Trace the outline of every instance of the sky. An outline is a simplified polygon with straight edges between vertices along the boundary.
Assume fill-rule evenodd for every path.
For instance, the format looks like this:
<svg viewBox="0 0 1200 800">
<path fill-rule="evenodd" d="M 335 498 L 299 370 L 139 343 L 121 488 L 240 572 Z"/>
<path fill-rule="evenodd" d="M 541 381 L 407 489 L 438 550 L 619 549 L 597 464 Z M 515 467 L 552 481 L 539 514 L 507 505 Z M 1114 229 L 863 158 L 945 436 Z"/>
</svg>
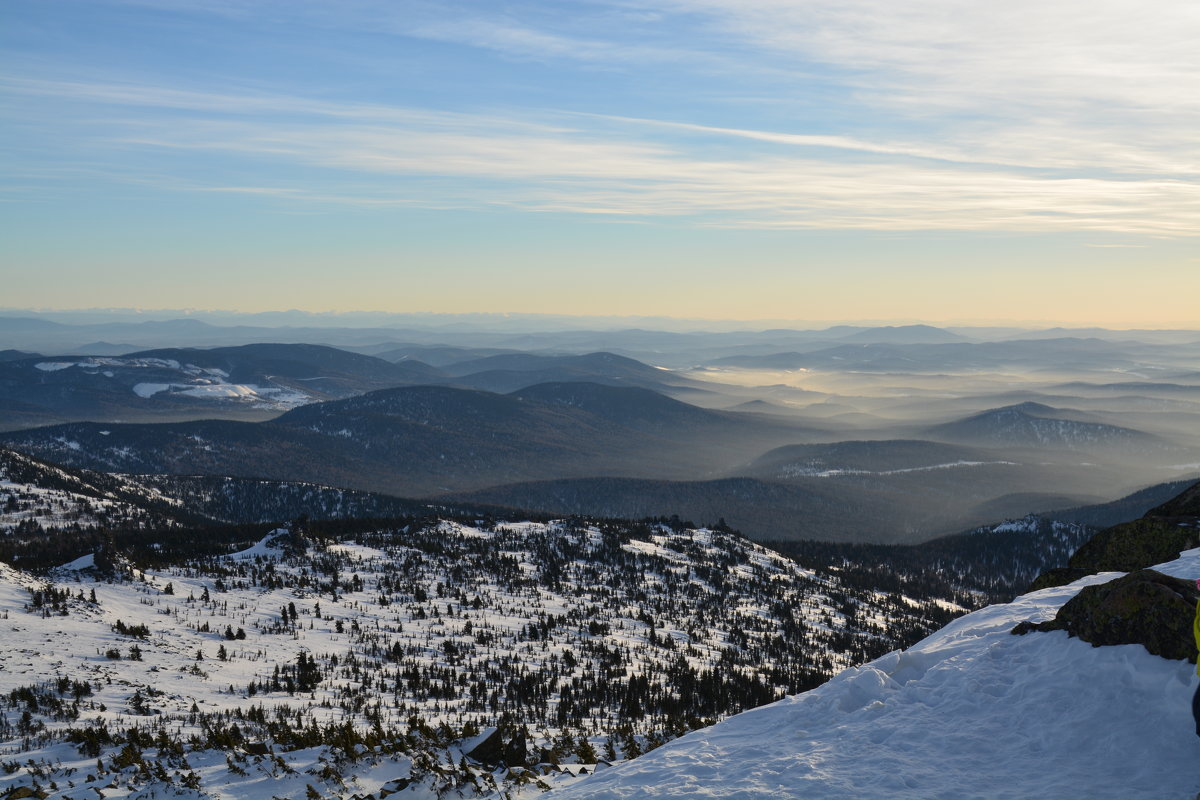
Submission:
<svg viewBox="0 0 1200 800">
<path fill-rule="evenodd" d="M 535 313 L 825 321 L 1029 322 L 1126 327 L 1200 327 L 1200 7 L 1192 0 L 1010 0 L 1000 3 L 947 0 L 582 0 L 483 2 L 400 0 L 6 0 L 0 7 L 0 275 L 5 307 Z"/>
</svg>

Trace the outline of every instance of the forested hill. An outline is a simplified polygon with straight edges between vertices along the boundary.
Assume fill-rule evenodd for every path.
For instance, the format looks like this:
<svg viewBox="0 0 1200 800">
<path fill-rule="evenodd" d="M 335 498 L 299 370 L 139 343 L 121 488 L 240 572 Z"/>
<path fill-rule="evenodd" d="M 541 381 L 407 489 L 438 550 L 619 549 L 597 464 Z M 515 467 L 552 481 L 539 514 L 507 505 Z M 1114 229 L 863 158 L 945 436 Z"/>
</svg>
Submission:
<svg viewBox="0 0 1200 800">
<path fill-rule="evenodd" d="M 629 758 L 690 729 L 819 684 L 841 669 L 917 640 L 977 602 L 968 596 L 915 597 L 844 586 L 835 577 L 818 575 L 731 532 L 633 523 L 473 522 L 413 518 L 390 527 L 350 522 L 313 524 L 308 530 L 262 536 L 262 529 L 112 533 L 102 575 L 86 535 L 65 533 L 3 545 L 9 563 L 47 567 L 50 542 L 69 565 L 40 575 L 0 566 L 0 613 L 6 616 L 5 650 L 0 658 L 0 748 L 48 749 L 62 765 L 38 767 L 64 784 L 72 768 L 78 789 L 108 785 L 124 765 L 179 747 L 193 766 L 244 741 L 268 741 L 280 755 L 323 746 L 343 761 L 361 746 L 408 756 L 406 779 L 443 789 L 479 772 L 455 748 L 477 730 L 501 725 L 528 747 L 519 764 L 568 765 Z M 323 782 L 309 754 L 282 757 L 327 796 L 354 795 L 352 766 Z M 228 769 L 167 772 L 166 783 L 219 787 L 251 767 L 235 760 Z M 126 784 L 164 783 L 154 772 L 121 775 Z M 447 751 L 458 767 L 433 770 L 425 759 L 444 764 Z M 44 676 L 68 682 L 65 700 Z"/>
<path fill-rule="evenodd" d="M 204 522 L 207 518 L 182 501 L 134 481 L 105 473 L 53 464 L 0 446 L 0 531 L 32 532 L 44 529 L 80 529 L 104 527 L 167 527 L 178 524 Z"/>
</svg>

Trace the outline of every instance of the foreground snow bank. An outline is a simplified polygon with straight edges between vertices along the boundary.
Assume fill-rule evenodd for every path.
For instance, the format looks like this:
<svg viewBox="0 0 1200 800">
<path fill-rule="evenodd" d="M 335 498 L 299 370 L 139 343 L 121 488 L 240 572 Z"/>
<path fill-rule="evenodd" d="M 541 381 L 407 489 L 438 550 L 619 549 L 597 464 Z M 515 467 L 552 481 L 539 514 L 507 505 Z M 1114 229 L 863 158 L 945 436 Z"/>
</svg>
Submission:
<svg viewBox="0 0 1200 800">
<path fill-rule="evenodd" d="M 1117 577 L 1111 573 L 1025 596 L 963 617 L 910 649 L 846 671 L 819 688 L 736 716 L 677 740 L 645 756 L 547 796 L 560 800 L 583 798 L 862 798 L 917 799 L 1082 798 L 1193 798 L 1200 789 L 1200 745 L 1190 715 L 1190 696 L 1196 681 L 1194 666 L 1153 656 L 1137 645 L 1097 648 L 1059 632 L 1012 636 L 1009 632 L 1020 620 L 1046 621 L 1083 586 Z M 1200 549 L 1157 569 L 1181 577 L 1200 577 Z"/>
</svg>

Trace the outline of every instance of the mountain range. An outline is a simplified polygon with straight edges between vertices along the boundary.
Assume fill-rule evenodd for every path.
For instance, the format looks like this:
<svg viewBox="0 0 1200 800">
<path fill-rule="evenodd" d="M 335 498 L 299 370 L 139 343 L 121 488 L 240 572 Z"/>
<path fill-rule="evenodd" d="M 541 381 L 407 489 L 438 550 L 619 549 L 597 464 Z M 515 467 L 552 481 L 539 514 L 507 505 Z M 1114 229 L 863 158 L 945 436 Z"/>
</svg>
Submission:
<svg viewBox="0 0 1200 800">
<path fill-rule="evenodd" d="M 802 437 L 808 434 L 801 426 L 754 415 L 704 410 L 647 390 L 586 383 L 539 384 L 507 395 L 437 386 L 416 386 L 376 391 L 348 399 L 305 405 L 265 422 L 200 421 L 165 424 L 76 423 L 2 434 L 0 440 L 40 457 L 90 469 L 125 472 L 227 475 L 306 481 L 411 496 L 475 489 L 513 481 L 604 474 L 687 477 L 718 469 L 731 457 L 748 456 L 782 437 Z"/>
<path fill-rule="evenodd" d="M 1150 484 L 1186 477 L 1200 468 L 1200 384 L 1196 384 L 1192 341 L 1182 333 L 1093 332 L 1079 338 L 1060 331 L 1025 340 L 1008 331 L 947 330 L 929 326 L 835 327 L 820 331 L 495 330 L 486 336 L 475 324 L 439 329 L 341 329 L 324 324 L 293 328 L 227 328 L 205 318 L 85 327 L 91 340 L 123 341 L 123 334 L 198 342 L 276 335 L 276 342 L 147 350 L 50 356 L 7 351 L 0 373 L 0 440 L 43 458 L 104 471 L 296 482 L 433 502 L 497 505 L 556 514 L 674 515 L 711 524 L 721 519 L 754 537 L 914 542 L 1007 517 L 1105 501 Z M 783 352 L 825 358 L 824 364 L 784 373 L 740 367 L 686 368 L 736 358 L 760 358 Z M 0 318 L 14 345 L 27 346 L 26 332 L 80 333 L 78 326 Z M 320 330 L 341 347 L 286 342 Z"/>
<path fill-rule="evenodd" d="M 1108 339 L 1071 337 L 1000 341 L 905 341 L 901 338 L 873 338 L 860 333 L 854 343 L 813 342 L 802 350 L 725 356 L 705 362 L 709 367 L 778 370 L 859 370 L 889 372 L 971 371 L 1014 369 L 1061 370 L 1067 364 L 1073 369 L 1134 370 L 1145 365 L 1147 358 L 1155 359 L 1154 349 L 1136 341 L 1116 342 Z M 1160 363 L 1164 365 L 1185 363 L 1171 359 Z M 1196 347 L 1184 347 L 1194 358 Z"/>
<path fill-rule="evenodd" d="M 378 389 L 415 385 L 438 385 L 507 393 L 545 382 L 588 382 L 653 389 L 665 393 L 702 394 L 708 391 L 703 383 L 620 356 L 604 352 L 567 356 L 549 356 L 521 353 L 459 360 L 440 369 L 408 357 L 391 360 L 320 345 L 263 343 L 210 349 L 168 348 L 114 355 L 42 356 L 12 350 L 0 363 L 0 429 L 14 429 L 70 421 L 121 422 L 159 422 L 214 418 L 260 421 L 308 403 L 351 397 Z"/>
<path fill-rule="evenodd" d="M 723 411 L 697 407 L 644 387 L 580 382 L 535 383 L 507 394 L 444 386 L 418 385 L 371 391 L 338 400 L 309 402 L 261 423 L 206 419 L 162 424 L 76 423 L 0 433 L 0 442 L 48 460 L 106 472 L 219 476 L 305 482 L 387 495 L 568 514 L 637 517 L 677 515 L 709 524 L 721 519 L 758 538 L 811 538 L 887 542 L 918 541 L 1000 518 L 1104 501 L 1093 488 L 1099 479 L 1115 486 L 1129 486 L 1123 469 L 1133 458 L 1186 461 L 1191 451 L 1153 435 L 1097 421 L 1095 415 L 1028 402 L 986 411 L 917 431 L 931 438 L 823 442 L 830 421 L 752 411 Z M 612 366 L 611 374 L 644 375 L 664 372 L 620 358 L 598 353 L 575 361 Z M 501 363 L 532 368 L 512 374 L 542 375 L 542 358 L 499 356 Z M 358 355 L 365 369 L 387 362 Z"/>
</svg>

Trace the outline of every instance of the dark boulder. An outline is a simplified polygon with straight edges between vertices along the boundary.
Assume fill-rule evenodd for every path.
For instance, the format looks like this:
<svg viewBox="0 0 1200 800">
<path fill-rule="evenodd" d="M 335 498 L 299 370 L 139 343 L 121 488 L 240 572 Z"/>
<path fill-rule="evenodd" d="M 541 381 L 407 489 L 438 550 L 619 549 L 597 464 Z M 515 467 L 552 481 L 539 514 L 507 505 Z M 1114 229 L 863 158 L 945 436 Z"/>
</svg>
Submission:
<svg viewBox="0 0 1200 800">
<path fill-rule="evenodd" d="M 1129 644 L 1142 644 L 1150 653 L 1171 659 L 1196 661 L 1197 647 L 1193 637 L 1192 628 L 1200 593 L 1193 581 L 1170 577 L 1154 570 L 1142 569 L 1103 584 L 1085 587 L 1061 608 L 1054 619 L 1040 624 L 1023 622 L 1012 631 L 1016 634 L 1043 631 L 1063 630 L 1095 646 Z"/>
<path fill-rule="evenodd" d="M 527 741 L 524 735 L 517 735 L 510 739 L 505 746 L 504 759 L 504 763 L 509 766 L 526 764 L 528 753 Z"/>
<path fill-rule="evenodd" d="M 527 755 L 527 742 L 523 732 L 517 732 L 501 727 L 495 729 L 466 754 L 467 757 L 481 764 L 493 767 L 500 765 L 511 766 L 525 765 Z"/>
</svg>

